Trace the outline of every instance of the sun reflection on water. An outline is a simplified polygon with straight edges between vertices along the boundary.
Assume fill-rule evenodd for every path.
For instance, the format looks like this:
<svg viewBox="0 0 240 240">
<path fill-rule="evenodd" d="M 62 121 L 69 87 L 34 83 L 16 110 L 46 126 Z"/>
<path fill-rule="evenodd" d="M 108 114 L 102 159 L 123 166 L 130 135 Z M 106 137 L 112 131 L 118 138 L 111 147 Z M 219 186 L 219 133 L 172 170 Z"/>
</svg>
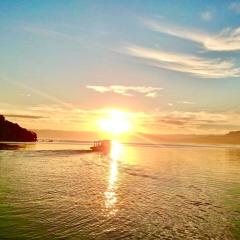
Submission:
<svg viewBox="0 0 240 240">
<path fill-rule="evenodd" d="M 117 187 L 116 183 L 118 175 L 118 161 L 122 152 L 123 148 L 123 147 L 120 143 L 116 141 L 112 141 L 110 156 L 111 163 L 110 164 L 110 171 L 108 183 L 108 187 L 106 192 L 105 193 L 105 207 L 110 210 L 109 213 L 110 215 L 114 215 L 117 211 L 116 207 L 115 207 L 117 200 L 116 189 Z"/>
</svg>

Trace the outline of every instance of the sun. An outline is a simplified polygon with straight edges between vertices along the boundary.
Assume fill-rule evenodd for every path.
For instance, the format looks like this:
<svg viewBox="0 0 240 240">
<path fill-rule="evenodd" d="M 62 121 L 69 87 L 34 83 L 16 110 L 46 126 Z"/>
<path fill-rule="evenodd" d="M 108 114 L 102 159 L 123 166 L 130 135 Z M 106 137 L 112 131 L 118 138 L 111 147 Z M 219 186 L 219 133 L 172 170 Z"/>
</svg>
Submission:
<svg viewBox="0 0 240 240">
<path fill-rule="evenodd" d="M 110 134 L 115 135 L 120 135 L 124 133 L 126 133 L 130 131 L 132 127 L 127 113 L 119 110 L 109 110 L 107 114 L 107 118 L 101 119 L 98 122 L 98 124 L 101 130 Z"/>
</svg>

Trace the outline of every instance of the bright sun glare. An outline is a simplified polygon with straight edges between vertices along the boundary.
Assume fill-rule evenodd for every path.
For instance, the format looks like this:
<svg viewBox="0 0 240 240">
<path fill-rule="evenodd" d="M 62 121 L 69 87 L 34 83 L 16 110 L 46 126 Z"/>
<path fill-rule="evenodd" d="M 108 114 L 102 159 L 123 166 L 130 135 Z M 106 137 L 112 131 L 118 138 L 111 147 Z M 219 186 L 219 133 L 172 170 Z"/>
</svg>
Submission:
<svg viewBox="0 0 240 240">
<path fill-rule="evenodd" d="M 131 128 L 131 124 L 128 118 L 127 113 L 122 111 L 116 110 L 110 110 L 108 113 L 108 117 L 103 119 L 100 119 L 98 123 L 102 131 L 115 135 L 119 135 L 123 133 L 129 132 Z"/>
</svg>

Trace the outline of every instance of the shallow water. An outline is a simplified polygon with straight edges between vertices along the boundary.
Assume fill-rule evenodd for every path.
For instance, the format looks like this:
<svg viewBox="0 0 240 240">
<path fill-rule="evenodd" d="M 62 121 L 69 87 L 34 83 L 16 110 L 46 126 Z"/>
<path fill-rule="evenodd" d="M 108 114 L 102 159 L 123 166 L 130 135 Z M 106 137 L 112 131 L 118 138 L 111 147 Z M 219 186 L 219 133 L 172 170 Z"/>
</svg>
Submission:
<svg viewBox="0 0 240 240">
<path fill-rule="evenodd" d="M 240 148 L 228 146 L 219 147 L 215 146 L 161 145 L 125 145 L 115 144 L 112 152 L 108 156 L 95 153 L 85 154 L 80 154 L 78 149 L 87 149 L 88 145 L 60 142 L 62 143 L 40 143 L 13 150 L 0 150 L 0 239 L 240 239 Z"/>
</svg>

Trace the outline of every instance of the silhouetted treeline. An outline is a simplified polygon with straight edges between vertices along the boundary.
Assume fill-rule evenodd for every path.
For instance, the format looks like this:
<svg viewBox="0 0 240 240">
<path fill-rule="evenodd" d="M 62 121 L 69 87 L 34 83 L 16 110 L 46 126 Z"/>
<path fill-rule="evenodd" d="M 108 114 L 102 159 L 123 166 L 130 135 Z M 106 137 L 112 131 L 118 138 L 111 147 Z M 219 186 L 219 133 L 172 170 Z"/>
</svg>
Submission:
<svg viewBox="0 0 240 240">
<path fill-rule="evenodd" d="M 5 141 L 32 142 L 37 141 L 37 134 L 34 132 L 28 130 L 19 126 L 18 124 L 5 120 L 4 116 L 2 115 L 0 115 L 0 141 Z"/>
</svg>

